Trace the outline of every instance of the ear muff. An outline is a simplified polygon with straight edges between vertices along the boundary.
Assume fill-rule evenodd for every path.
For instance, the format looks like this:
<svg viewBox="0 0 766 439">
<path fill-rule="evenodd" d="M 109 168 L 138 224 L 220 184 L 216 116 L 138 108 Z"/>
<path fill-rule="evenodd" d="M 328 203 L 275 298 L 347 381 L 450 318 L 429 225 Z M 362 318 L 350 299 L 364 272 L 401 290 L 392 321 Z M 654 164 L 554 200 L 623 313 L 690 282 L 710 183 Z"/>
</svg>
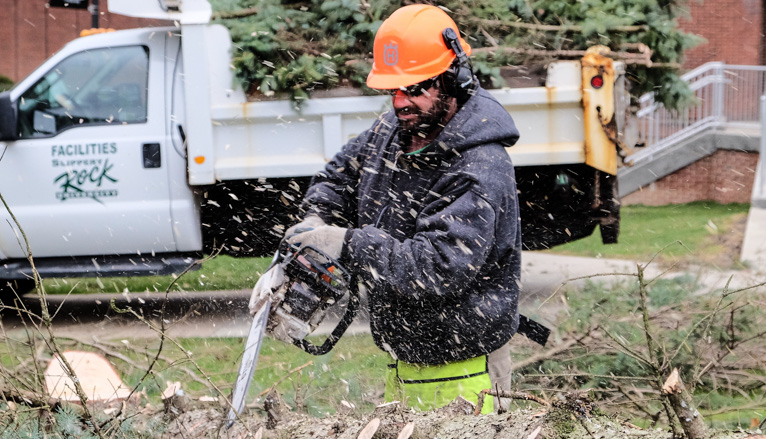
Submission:
<svg viewBox="0 0 766 439">
<path fill-rule="evenodd" d="M 449 69 L 443 73 L 444 82 L 448 92 L 455 96 L 465 96 L 471 90 L 475 88 L 475 83 L 470 60 L 460 44 L 458 36 L 453 28 L 449 27 L 442 32 L 443 39 L 446 45 L 455 53 L 456 57 Z"/>
</svg>

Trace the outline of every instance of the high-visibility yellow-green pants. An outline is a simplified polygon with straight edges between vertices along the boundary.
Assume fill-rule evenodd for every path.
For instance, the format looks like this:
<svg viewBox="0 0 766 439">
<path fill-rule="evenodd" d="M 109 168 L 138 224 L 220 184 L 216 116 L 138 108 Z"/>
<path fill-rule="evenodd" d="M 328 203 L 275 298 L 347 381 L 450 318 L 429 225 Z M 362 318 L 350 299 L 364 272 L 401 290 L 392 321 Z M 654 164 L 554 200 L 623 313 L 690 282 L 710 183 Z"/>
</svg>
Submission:
<svg viewBox="0 0 766 439">
<path fill-rule="evenodd" d="M 491 388 L 486 355 L 471 359 L 434 366 L 413 364 L 397 361 L 389 366 L 386 376 L 385 402 L 400 401 L 410 407 L 419 410 L 429 410 L 445 406 L 454 400 L 458 395 L 475 404 L 478 402 L 478 395 L 482 390 Z M 482 414 L 488 414 L 493 413 L 493 396 L 486 395 L 482 409 Z"/>
</svg>

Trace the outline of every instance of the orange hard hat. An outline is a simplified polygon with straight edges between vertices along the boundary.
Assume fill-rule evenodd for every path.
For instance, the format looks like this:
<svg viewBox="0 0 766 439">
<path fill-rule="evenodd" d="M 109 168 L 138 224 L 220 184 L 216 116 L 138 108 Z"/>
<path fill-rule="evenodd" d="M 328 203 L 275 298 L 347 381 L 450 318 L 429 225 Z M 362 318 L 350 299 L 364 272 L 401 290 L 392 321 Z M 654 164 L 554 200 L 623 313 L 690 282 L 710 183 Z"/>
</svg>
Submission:
<svg viewBox="0 0 766 439">
<path fill-rule="evenodd" d="M 452 49 L 448 47 L 443 38 L 443 31 L 449 27 L 454 30 L 466 55 L 470 55 L 471 47 L 460 35 L 456 25 L 446 12 L 435 6 L 418 4 L 405 6 L 397 10 L 383 22 L 376 35 L 374 42 L 374 62 L 366 82 L 370 88 L 381 89 L 393 89 L 412 85 L 441 74 L 449 68 L 456 56 Z"/>
</svg>

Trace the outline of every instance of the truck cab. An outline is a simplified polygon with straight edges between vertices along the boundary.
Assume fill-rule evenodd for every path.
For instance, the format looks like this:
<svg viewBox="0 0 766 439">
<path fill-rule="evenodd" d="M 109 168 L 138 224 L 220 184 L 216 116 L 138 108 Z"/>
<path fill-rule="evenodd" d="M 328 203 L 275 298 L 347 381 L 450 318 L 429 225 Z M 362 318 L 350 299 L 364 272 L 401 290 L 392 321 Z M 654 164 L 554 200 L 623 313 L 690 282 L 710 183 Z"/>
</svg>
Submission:
<svg viewBox="0 0 766 439">
<path fill-rule="evenodd" d="M 172 28 L 131 30 L 76 39 L 12 89 L 0 95 L 0 117 L 3 135 L 0 141 L 0 191 L 24 231 L 34 256 L 40 259 L 40 271 L 49 275 L 67 275 L 77 271 L 90 272 L 128 256 L 135 262 L 134 269 L 121 262 L 125 275 L 147 271 L 160 273 L 175 271 L 173 265 L 189 263 L 189 258 L 201 250 L 201 235 L 195 197 L 186 182 L 186 157 L 180 133 L 173 129 L 172 96 L 162 92 L 172 81 L 181 38 Z M 4 209 L 0 214 L 3 225 L 0 229 L 0 280 L 20 277 L 19 269 L 26 265 L 27 251 L 17 224 Z M 75 261 L 75 256 L 100 256 L 92 261 Z M 165 253 L 175 255 L 164 263 L 157 256 Z"/>
</svg>

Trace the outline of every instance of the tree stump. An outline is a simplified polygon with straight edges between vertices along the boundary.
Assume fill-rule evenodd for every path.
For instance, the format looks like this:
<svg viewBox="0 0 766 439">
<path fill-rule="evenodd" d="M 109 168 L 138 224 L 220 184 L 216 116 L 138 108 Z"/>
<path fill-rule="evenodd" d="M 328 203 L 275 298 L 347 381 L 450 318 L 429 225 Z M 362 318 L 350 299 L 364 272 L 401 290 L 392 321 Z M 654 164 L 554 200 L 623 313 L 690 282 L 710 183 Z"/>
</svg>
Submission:
<svg viewBox="0 0 766 439">
<path fill-rule="evenodd" d="M 678 370 L 675 367 L 663 386 L 662 393 L 667 397 L 681 424 L 684 431 L 689 439 L 706 439 L 708 436 L 708 431 L 701 415 L 693 406 L 690 395 L 687 393 L 681 380 Z"/>
</svg>

